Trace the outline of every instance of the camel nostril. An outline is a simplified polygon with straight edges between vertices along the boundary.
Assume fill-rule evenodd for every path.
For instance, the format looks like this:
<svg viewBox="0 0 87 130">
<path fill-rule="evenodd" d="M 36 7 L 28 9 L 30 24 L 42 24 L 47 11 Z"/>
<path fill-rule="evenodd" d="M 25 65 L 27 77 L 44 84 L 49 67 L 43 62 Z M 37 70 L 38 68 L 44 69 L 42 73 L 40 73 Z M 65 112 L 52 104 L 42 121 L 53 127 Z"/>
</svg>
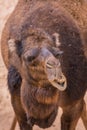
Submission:
<svg viewBox="0 0 87 130">
<path fill-rule="evenodd" d="M 53 68 L 59 67 L 60 65 L 61 64 L 57 61 L 53 60 L 48 60 L 46 63 L 46 67 L 50 69 Z"/>
<path fill-rule="evenodd" d="M 54 63 L 52 62 L 47 62 L 46 65 L 47 68 L 50 69 L 54 68 Z"/>
<path fill-rule="evenodd" d="M 52 65 L 48 64 L 45 66 L 49 69 L 52 69 L 54 67 Z"/>
</svg>

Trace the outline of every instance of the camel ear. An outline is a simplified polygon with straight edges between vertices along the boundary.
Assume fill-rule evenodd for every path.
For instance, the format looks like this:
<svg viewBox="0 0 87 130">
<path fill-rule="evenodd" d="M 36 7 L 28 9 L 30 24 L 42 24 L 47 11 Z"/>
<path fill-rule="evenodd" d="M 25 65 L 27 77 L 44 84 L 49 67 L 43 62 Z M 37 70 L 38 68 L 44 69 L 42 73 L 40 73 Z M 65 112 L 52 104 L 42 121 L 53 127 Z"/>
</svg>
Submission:
<svg viewBox="0 0 87 130">
<path fill-rule="evenodd" d="M 22 46 L 22 45 L 21 41 L 16 40 L 14 39 L 10 39 L 8 42 L 8 48 L 10 53 L 14 53 L 13 52 L 15 53 L 20 57 L 22 53 L 22 49 L 23 51 Z"/>
<path fill-rule="evenodd" d="M 8 42 L 8 48 L 11 54 L 12 53 L 16 51 L 15 39 L 14 41 L 14 39 L 10 39 Z"/>
<path fill-rule="evenodd" d="M 61 41 L 60 43 L 59 38 L 59 34 L 58 33 L 54 33 L 53 35 L 53 39 L 55 44 L 55 47 L 52 47 L 53 54 L 57 57 L 58 56 L 62 55 L 63 53 L 64 52 L 60 50 Z"/>
<path fill-rule="evenodd" d="M 59 47 L 61 44 L 59 40 L 59 34 L 58 33 L 54 33 L 53 36 L 53 37 L 55 44 L 56 47 Z"/>
<path fill-rule="evenodd" d="M 20 58 L 21 54 L 21 50 L 20 52 L 21 49 L 19 49 L 21 45 L 21 43 L 16 43 L 19 42 L 13 39 L 10 39 L 8 42 L 9 56 L 9 60 L 11 65 L 15 66 L 19 71 L 21 67 L 21 62 Z"/>
</svg>

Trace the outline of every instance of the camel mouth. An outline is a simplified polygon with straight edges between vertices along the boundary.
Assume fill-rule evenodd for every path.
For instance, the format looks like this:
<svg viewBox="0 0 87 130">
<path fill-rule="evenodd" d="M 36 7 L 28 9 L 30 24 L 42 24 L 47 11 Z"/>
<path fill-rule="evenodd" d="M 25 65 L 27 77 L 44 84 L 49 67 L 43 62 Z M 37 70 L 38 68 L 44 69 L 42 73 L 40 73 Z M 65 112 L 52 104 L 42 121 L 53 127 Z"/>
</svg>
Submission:
<svg viewBox="0 0 87 130">
<path fill-rule="evenodd" d="M 51 83 L 53 86 L 61 91 L 62 91 L 66 90 L 67 86 L 67 82 L 65 77 L 64 74 L 62 79 L 56 79 L 55 81 L 55 78 L 52 82 L 51 80 Z"/>
<path fill-rule="evenodd" d="M 45 64 L 45 70 L 47 77 L 49 81 L 52 85 L 54 87 L 61 91 L 64 91 L 67 87 L 67 81 L 65 76 L 62 71 L 61 63 L 60 63 L 59 59 L 56 59 L 53 55 L 49 55 L 51 56 L 47 57 Z"/>
<path fill-rule="evenodd" d="M 66 78 L 62 72 L 60 68 L 60 64 L 58 64 L 56 68 L 51 64 L 46 64 L 46 70 L 47 76 L 49 81 L 53 86 L 54 87 L 60 90 L 60 91 L 64 91 L 67 87 L 67 82 Z"/>
</svg>

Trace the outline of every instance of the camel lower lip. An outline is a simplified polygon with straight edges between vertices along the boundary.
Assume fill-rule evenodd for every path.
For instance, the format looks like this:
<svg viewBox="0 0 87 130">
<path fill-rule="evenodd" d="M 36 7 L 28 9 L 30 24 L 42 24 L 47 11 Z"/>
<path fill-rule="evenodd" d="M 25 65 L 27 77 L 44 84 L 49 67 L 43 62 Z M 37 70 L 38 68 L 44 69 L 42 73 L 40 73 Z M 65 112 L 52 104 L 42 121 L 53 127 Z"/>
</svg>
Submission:
<svg viewBox="0 0 87 130">
<path fill-rule="evenodd" d="M 52 81 L 51 83 L 53 86 L 61 91 L 64 91 L 65 90 L 67 86 L 66 81 L 61 83 L 56 81 Z"/>
</svg>

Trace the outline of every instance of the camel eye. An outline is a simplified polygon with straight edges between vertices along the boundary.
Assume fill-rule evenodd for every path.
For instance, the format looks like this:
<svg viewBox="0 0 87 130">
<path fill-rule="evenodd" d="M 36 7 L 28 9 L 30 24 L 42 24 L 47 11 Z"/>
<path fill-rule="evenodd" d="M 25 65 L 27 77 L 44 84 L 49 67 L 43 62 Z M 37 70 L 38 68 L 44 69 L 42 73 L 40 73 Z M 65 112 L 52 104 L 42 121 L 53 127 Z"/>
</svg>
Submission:
<svg viewBox="0 0 87 130">
<path fill-rule="evenodd" d="M 34 56 L 28 56 L 27 59 L 28 62 L 32 62 L 36 57 Z"/>
<path fill-rule="evenodd" d="M 23 58 L 25 62 L 29 63 L 33 61 L 37 56 L 38 55 L 32 55 L 28 53 L 27 56 L 25 54 Z"/>
<path fill-rule="evenodd" d="M 25 52 L 24 56 L 24 60 L 27 62 L 31 62 L 38 56 L 39 52 L 38 48 L 33 48 L 35 49 L 30 49 L 26 52 Z"/>
</svg>

